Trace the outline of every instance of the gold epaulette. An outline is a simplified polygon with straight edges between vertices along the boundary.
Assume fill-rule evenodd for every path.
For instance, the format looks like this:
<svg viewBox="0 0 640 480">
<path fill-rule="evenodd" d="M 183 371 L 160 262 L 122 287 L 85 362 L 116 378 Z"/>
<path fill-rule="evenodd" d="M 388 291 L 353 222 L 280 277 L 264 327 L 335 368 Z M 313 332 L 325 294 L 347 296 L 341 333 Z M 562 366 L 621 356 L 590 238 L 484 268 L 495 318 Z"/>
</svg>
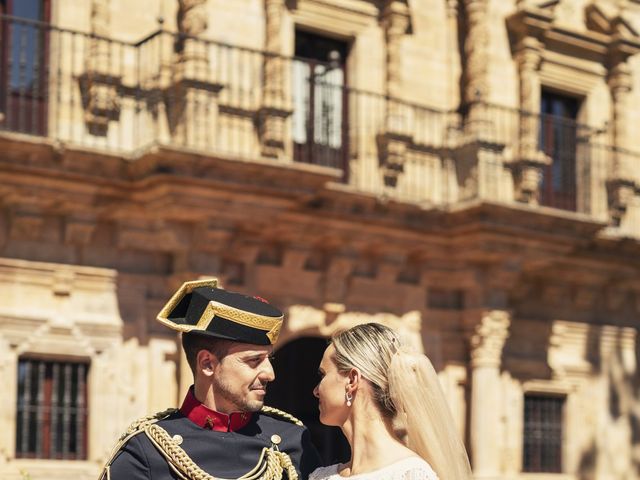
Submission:
<svg viewBox="0 0 640 480">
<path fill-rule="evenodd" d="M 276 408 L 267 406 L 263 406 L 260 412 L 271 415 L 279 417 L 289 421 L 299 426 L 303 427 L 304 425 L 302 421 L 290 414 Z"/>
<path fill-rule="evenodd" d="M 122 435 L 121 435 L 111 452 L 99 477 L 99 480 L 110 480 L 110 474 L 109 469 L 117 454 L 120 450 L 132 437 L 145 430 L 148 426 L 161 420 L 176 412 L 177 408 L 170 408 L 163 411 L 158 412 L 154 414 L 143 417 L 132 422 Z"/>
<path fill-rule="evenodd" d="M 165 459 L 172 470 L 177 474 L 178 478 L 185 480 L 220 480 L 201 469 L 180 446 L 182 440 L 170 436 L 163 428 L 155 424 L 176 411 L 176 409 L 169 409 L 162 412 L 142 418 L 133 422 L 119 440 L 101 474 L 98 480 L 110 480 L 110 466 L 122 446 L 132 437 L 143 431 L 151 442 Z M 288 454 L 280 451 L 277 447 L 277 441 L 270 448 L 264 447 L 255 467 L 240 478 L 244 480 L 282 480 L 285 471 L 289 480 L 298 480 L 298 475 Z M 271 407 L 263 406 L 260 412 L 285 419 L 299 426 L 305 426 L 299 419 L 281 410 Z"/>
</svg>

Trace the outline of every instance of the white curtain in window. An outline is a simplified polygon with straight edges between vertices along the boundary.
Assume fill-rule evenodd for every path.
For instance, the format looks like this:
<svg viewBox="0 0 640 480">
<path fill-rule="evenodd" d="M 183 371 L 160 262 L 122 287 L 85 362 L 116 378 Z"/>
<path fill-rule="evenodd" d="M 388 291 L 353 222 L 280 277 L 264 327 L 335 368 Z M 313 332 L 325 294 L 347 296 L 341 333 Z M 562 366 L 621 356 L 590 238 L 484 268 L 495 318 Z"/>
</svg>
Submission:
<svg viewBox="0 0 640 480">
<path fill-rule="evenodd" d="M 335 148 L 341 147 L 342 139 L 342 104 L 344 81 L 344 72 L 339 68 L 332 68 L 325 65 L 314 65 L 314 92 L 313 119 L 311 119 L 311 64 L 301 61 L 293 61 L 293 102 L 294 106 L 293 119 L 293 134 L 294 142 L 300 144 L 307 143 L 307 121 L 313 121 L 313 140 L 315 144 L 325 145 Z"/>
</svg>

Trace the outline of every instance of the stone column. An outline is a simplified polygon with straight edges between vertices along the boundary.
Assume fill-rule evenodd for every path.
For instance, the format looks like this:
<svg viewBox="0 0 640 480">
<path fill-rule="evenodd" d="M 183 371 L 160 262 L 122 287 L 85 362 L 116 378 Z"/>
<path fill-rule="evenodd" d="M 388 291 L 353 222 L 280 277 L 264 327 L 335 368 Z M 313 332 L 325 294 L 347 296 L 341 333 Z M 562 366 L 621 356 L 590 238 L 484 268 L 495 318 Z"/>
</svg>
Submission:
<svg viewBox="0 0 640 480">
<path fill-rule="evenodd" d="M 489 100 L 489 85 L 488 74 L 489 70 L 490 36 L 488 21 L 488 0 L 464 0 L 464 4 L 466 16 L 466 32 L 464 44 L 464 51 L 466 59 L 464 78 L 465 82 L 464 93 L 464 102 L 468 108 L 467 121 L 467 132 L 476 134 L 482 131 L 482 126 L 487 120 L 483 107 L 483 103 Z"/>
<path fill-rule="evenodd" d="M 470 443 L 472 464 L 475 478 L 496 478 L 500 472 L 500 451 L 498 443 L 501 419 L 500 396 L 500 369 L 503 347 L 508 336 L 508 331 L 510 324 L 510 313 L 503 310 L 491 310 L 478 313 L 474 312 L 469 320 L 469 340 L 471 363 L 471 396 Z"/>
<path fill-rule="evenodd" d="M 526 203 L 537 205 L 539 200 L 539 193 L 544 167 L 552 161 L 538 148 L 539 138 L 541 87 L 539 72 L 543 48 L 541 42 L 533 36 L 525 36 L 517 43 L 516 60 L 518 65 L 520 80 L 520 126 L 518 155 L 514 163 L 515 190 L 516 200 Z"/>
<path fill-rule="evenodd" d="M 285 133 L 286 119 L 292 114 L 292 108 L 287 98 L 287 92 L 285 88 L 285 69 L 290 65 L 289 61 L 282 57 L 282 19 L 285 7 L 284 0 L 265 0 L 265 18 L 266 28 L 264 66 L 264 84 L 263 101 L 259 116 L 259 130 L 262 154 L 267 157 L 280 158 L 284 157 L 286 144 Z"/>
<path fill-rule="evenodd" d="M 408 5 L 404 1 L 388 0 L 384 8 L 382 18 L 386 44 L 386 87 L 387 102 L 386 107 L 386 130 L 383 134 L 381 145 L 383 159 L 385 184 L 388 186 L 395 187 L 398 177 L 402 172 L 406 156 L 407 147 L 411 141 L 411 132 L 408 124 L 409 120 L 408 109 L 400 102 L 403 88 L 401 60 L 402 56 L 401 47 L 403 38 L 407 32 L 410 21 Z"/>
</svg>

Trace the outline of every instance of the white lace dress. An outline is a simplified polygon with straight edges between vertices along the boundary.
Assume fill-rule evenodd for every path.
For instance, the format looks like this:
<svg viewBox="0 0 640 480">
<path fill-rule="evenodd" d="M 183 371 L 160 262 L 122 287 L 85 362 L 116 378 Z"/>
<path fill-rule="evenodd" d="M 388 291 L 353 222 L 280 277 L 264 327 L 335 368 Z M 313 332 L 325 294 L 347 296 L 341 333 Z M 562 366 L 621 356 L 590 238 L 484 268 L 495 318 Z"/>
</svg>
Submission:
<svg viewBox="0 0 640 480">
<path fill-rule="evenodd" d="M 436 474 L 428 463 L 422 459 L 414 456 L 393 463 L 387 466 L 371 472 L 344 477 L 338 473 L 339 465 L 337 464 L 326 467 L 321 467 L 317 469 L 309 475 L 309 480 L 379 480 L 439 480 Z"/>
</svg>

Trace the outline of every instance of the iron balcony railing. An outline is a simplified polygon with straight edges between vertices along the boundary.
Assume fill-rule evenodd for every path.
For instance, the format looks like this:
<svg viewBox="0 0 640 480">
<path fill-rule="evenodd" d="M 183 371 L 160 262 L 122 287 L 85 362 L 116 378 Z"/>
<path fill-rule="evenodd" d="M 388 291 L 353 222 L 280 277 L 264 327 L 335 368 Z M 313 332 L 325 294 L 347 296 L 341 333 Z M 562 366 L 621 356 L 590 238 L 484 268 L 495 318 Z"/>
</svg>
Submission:
<svg viewBox="0 0 640 480">
<path fill-rule="evenodd" d="M 514 184 L 509 172 L 509 161 L 517 158 L 525 124 L 535 125 L 537 147 L 552 160 L 543 172 L 540 201 L 543 205 L 589 213 L 605 209 L 600 199 L 614 157 L 621 153 L 610 146 L 609 133 L 565 119 L 490 105 L 481 105 L 482 128 L 471 137 L 467 112 L 442 111 L 346 86 L 342 65 L 286 57 L 159 30 L 134 44 L 8 16 L 0 16 L 0 130 L 49 138 L 70 145 L 107 151 L 134 158 L 153 146 L 162 145 L 233 159 L 269 158 L 275 162 L 302 162 L 341 170 L 343 181 L 362 191 L 390 195 L 397 199 L 439 205 L 479 197 L 508 201 L 514 200 Z M 477 137 L 493 152 L 481 161 L 470 157 L 464 146 Z"/>
</svg>

